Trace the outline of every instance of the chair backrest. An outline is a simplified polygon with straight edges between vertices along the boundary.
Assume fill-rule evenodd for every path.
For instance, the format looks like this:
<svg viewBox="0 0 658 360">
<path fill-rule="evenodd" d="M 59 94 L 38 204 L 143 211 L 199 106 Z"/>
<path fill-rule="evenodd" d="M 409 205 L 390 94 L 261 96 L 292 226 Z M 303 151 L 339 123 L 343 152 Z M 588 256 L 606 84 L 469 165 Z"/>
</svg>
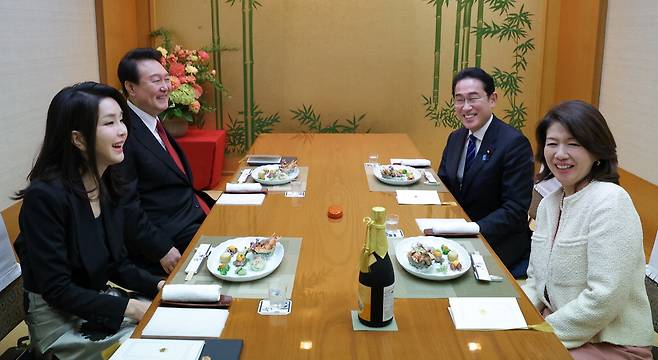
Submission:
<svg viewBox="0 0 658 360">
<path fill-rule="evenodd" d="M 0 292 L 0 314 L 2 314 L 2 321 L 0 321 L 0 339 L 3 338 L 16 327 L 19 323 L 25 319 L 25 315 L 23 305 L 23 285 L 22 276 L 20 276 Z M 8 208 L 2 211 L 2 217 L 5 223 L 11 244 L 13 244 L 19 232 L 18 220 L 18 216 L 22 202 L 17 202 Z"/>
</svg>

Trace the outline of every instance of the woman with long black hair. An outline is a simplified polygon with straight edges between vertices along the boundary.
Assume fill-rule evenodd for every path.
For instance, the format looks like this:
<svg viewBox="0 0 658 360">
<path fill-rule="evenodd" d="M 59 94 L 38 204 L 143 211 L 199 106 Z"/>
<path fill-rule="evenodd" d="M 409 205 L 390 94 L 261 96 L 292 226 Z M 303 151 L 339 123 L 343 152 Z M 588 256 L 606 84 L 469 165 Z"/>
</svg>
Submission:
<svg viewBox="0 0 658 360">
<path fill-rule="evenodd" d="M 26 320 L 33 346 L 40 355 L 55 356 L 60 359 L 99 359 L 103 350 L 131 334 L 135 323 L 141 319 L 150 304 L 145 301 L 109 294 L 108 281 L 152 297 L 163 284 L 163 280 L 140 269 L 127 260 L 123 239 L 124 224 L 123 211 L 120 205 L 120 186 L 113 167 L 123 160 L 123 146 L 128 136 L 124 116 L 129 110 L 119 91 L 108 86 L 92 82 L 86 82 L 62 89 L 53 99 L 48 110 L 44 141 L 34 166 L 28 175 L 29 187 L 18 192 L 16 197 L 24 200 L 19 217 L 20 233 L 16 246 L 21 261 L 25 290 Z"/>
</svg>

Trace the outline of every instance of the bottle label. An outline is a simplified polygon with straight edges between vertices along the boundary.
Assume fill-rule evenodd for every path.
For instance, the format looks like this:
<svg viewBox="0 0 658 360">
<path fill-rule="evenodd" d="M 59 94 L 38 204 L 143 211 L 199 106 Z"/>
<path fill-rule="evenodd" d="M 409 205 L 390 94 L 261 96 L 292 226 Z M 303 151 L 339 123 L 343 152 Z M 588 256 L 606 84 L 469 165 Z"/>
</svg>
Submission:
<svg viewBox="0 0 658 360">
<path fill-rule="evenodd" d="M 358 300 L 359 312 L 358 316 L 362 319 L 368 321 L 372 321 L 371 316 L 371 288 L 362 284 L 359 284 L 358 289 Z"/>
<path fill-rule="evenodd" d="M 362 284 L 359 284 L 358 291 L 358 301 L 359 311 L 358 316 L 362 319 L 368 321 L 374 321 L 371 317 L 371 288 Z M 392 318 L 394 314 L 393 310 L 394 304 L 394 284 L 383 288 L 383 298 L 382 317 L 382 321 L 386 321 Z"/>
<path fill-rule="evenodd" d="M 394 312 L 393 314 L 394 296 L 394 283 L 389 286 L 383 288 L 383 315 L 382 313 L 383 322 L 393 318 Z"/>
</svg>

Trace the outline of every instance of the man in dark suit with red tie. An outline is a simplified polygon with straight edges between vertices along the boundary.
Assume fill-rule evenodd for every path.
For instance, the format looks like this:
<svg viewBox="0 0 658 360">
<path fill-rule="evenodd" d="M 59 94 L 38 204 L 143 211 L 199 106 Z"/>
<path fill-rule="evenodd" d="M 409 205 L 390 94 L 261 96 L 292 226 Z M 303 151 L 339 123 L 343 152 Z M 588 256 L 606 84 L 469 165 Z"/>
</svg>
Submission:
<svg viewBox="0 0 658 360">
<path fill-rule="evenodd" d="M 168 73 L 161 63 L 162 55 L 158 50 L 147 48 L 140 48 L 129 51 L 119 62 L 118 76 L 131 111 L 123 115 L 130 118 L 131 124 L 124 150 L 125 157 L 121 167 L 121 175 L 126 184 L 125 204 L 126 216 L 134 220 L 129 228 L 125 243 L 134 262 L 154 273 L 171 272 L 212 206 L 213 200 L 206 194 L 193 188 L 192 173 L 186 158 L 175 139 L 168 134 L 157 116 L 168 107 L 171 86 Z"/>
<path fill-rule="evenodd" d="M 515 277 L 525 276 L 529 257 L 531 233 L 528 226 L 528 211 L 531 201 L 533 181 L 533 154 L 528 140 L 523 134 L 497 118 L 492 112 L 497 100 L 493 78 L 480 68 L 466 68 L 455 76 L 452 85 L 456 116 L 463 122 L 463 127 L 450 134 L 443 153 L 438 175 L 471 219 L 479 226 L 480 232 L 486 239 L 499 257 Z"/>
</svg>

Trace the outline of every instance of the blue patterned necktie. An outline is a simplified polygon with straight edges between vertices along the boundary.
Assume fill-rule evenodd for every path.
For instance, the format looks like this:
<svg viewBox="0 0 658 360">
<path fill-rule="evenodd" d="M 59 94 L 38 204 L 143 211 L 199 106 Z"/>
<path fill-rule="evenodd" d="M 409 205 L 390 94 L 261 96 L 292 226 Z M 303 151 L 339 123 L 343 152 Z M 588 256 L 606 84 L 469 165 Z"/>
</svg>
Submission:
<svg viewBox="0 0 658 360">
<path fill-rule="evenodd" d="M 467 172 L 475 158 L 476 153 L 475 148 L 476 150 L 476 138 L 472 133 L 469 137 L 467 148 L 467 151 L 465 159 L 464 168 L 464 174 Z"/>
</svg>

